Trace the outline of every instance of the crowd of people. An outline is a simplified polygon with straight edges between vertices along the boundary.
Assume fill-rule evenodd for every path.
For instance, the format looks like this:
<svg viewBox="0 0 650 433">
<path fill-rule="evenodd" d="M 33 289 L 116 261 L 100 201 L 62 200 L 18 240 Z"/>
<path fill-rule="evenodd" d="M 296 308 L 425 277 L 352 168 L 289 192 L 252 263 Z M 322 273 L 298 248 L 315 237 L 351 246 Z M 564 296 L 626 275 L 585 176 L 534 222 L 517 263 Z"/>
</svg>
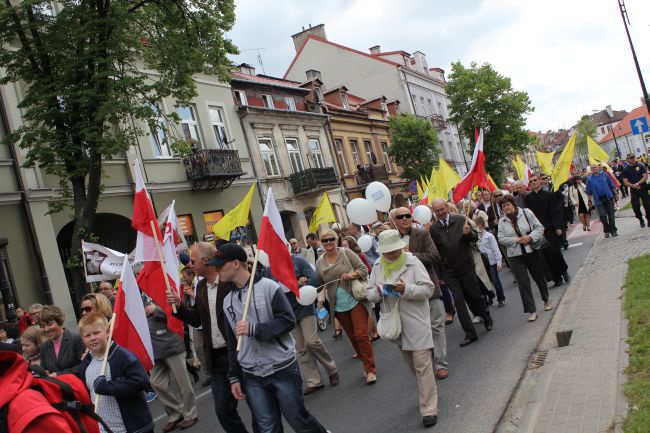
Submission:
<svg viewBox="0 0 650 433">
<path fill-rule="evenodd" d="M 427 428 L 437 424 L 438 408 L 436 381 L 449 377 L 446 331 L 457 315 L 464 334 L 459 347 L 469 346 L 481 337 L 477 325 L 482 324 L 486 333 L 496 326 L 491 306 L 504 307 L 507 301 L 499 274 L 509 267 L 520 294 L 522 310 L 529 322 L 537 320 L 538 306 L 531 284 L 531 277 L 537 287 L 544 312 L 554 308 L 548 285 L 561 286 L 571 279 L 563 253 L 568 228 L 577 213 L 582 230 L 591 231 L 591 212 L 596 208 L 606 237 L 618 235 L 614 211 L 619 195 L 631 195 L 633 210 L 642 227 L 646 226 L 650 209 L 647 168 L 629 154 L 624 167 L 615 162 L 612 174 L 593 164 L 585 173 L 575 171 L 566 183 L 555 190 L 545 174 L 531 174 L 528 186 L 519 180 L 505 190 L 481 191 L 457 205 L 439 198 L 431 201 L 432 219 L 424 224 L 416 223 L 409 207 L 395 207 L 384 219 L 366 227 L 352 224 L 307 234 L 304 247 L 297 238 L 288 240 L 297 285 L 319 287 L 315 305 L 302 305 L 294 293 L 276 280 L 271 270 L 260 264 L 251 278 L 251 261 L 245 249 L 235 243 L 197 242 L 181 258 L 181 292 L 167 292 L 167 302 L 177 307 L 173 316 L 186 326 L 183 336 L 170 329 L 170 317 L 146 295 L 142 295 L 154 352 L 154 367 L 147 373 L 134 354 L 114 343 L 108 347 L 108 329 L 115 302 L 115 282 L 105 281 L 80 300 L 78 332 L 64 328 L 65 316 L 59 306 L 38 304 L 17 309 L 18 323 L 0 323 L 0 368 L 3 378 L 29 372 L 54 377 L 74 373 L 86 386 L 90 397 L 103 396 L 97 412 L 112 432 L 151 432 L 155 426 L 147 403 L 157 396 L 168 417 L 162 431 L 190 429 L 198 420 L 196 398 L 190 377 L 197 381 L 199 368 L 208 376 L 204 384 L 211 387 L 216 417 L 226 433 L 281 432 L 283 417 L 296 432 L 328 432 L 306 407 L 304 397 L 340 383 L 338 366 L 319 336 L 317 318 L 329 317 L 334 326 L 334 340 L 346 335 L 359 362 L 365 383 L 370 386 L 380 381 L 373 342 L 380 338 L 392 342 L 415 377 L 422 424 Z M 253 416 L 253 425 L 247 427 L 238 412 L 239 401 L 245 401 Z M 372 237 L 372 245 L 363 252 L 356 241 L 366 232 Z M 242 316 L 248 290 L 254 293 L 250 314 Z M 102 375 L 101 364 L 108 349 L 108 367 Z M 20 352 L 24 361 L 18 362 L 7 351 Z M 179 393 L 170 391 L 173 382 Z"/>
</svg>

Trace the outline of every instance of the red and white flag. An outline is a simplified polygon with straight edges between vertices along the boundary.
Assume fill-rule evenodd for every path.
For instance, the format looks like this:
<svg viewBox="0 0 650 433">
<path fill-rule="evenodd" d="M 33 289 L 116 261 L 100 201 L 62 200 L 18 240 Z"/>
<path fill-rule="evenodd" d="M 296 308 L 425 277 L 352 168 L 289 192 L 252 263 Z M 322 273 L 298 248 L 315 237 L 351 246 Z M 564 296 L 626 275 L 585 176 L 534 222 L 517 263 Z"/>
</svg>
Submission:
<svg viewBox="0 0 650 433">
<path fill-rule="evenodd" d="M 270 271 L 277 280 L 288 288 L 298 297 L 300 295 L 291 257 L 289 253 L 289 245 L 285 236 L 280 214 L 277 208 L 271 188 L 269 188 L 258 239 L 258 249 L 265 252 L 268 256 Z"/>
<path fill-rule="evenodd" d="M 164 226 L 163 251 L 163 256 L 165 264 L 165 269 L 170 279 L 170 285 L 173 285 L 176 290 L 180 290 L 180 279 L 179 275 L 180 263 L 177 253 L 177 246 L 179 242 L 178 231 L 178 224 L 175 209 L 175 201 L 173 201 L 169 208 Z"/>
<path fill-rule="evenodd" d="M 153 349 L 146 316 L 140 292 L 130 264 L 128 260 L 124 260 L 114 311 L 115 315 L 115 320 L 113 332 L 113 340 L 136 355 L 147 371 L 153 367 L 154 363 Z"/>
<path fill-rule="evenodd" d="M 483 130 L 481 129 L 476 140 L 476 144 L 473 155 L 471 166 L 468 172 L 453 190 L 453 199 L 455 203 L 462 199 L 476 186 L 492 191 L 496 188 L 493 183 L 489 180 L 485 167 L 485 157 L 483 149 Z"/>
<path fill-rule="evenodd" d="M 154 235 L 154 229 L 159 241 L 162 241 L 162 237 L 153 206 L 145 186 L 140 168 L 139 161 L 135 161 L 135 192 L 132 219 L 132 228 L 137 231 L 137 240 L 135 254 L 135 261 L 158 261 L 159 257 L 157 253 Z M 153 228 L 151 223 L 153 221 Z"/>
</svg>

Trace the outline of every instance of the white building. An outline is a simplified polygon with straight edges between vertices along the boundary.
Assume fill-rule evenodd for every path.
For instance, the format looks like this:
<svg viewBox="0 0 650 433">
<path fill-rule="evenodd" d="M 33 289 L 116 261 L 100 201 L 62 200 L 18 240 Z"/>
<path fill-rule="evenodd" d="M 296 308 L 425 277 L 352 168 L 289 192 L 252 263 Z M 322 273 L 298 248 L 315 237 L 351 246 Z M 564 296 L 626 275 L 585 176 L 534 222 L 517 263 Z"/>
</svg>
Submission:
<svg viewBox="0 0 650 433">
<path fill-rule="evenodd" d="M 304 82 L 306 70 L 314 69 L 320 71 L 324 82 L 337 86 L 343 84 L 353 93 L 365 98 L 372 98 L 379 94 L 383 95 L 389 100 L 399 100 L 402 110 L 430 120 L 439 133 L 442 155 L 462 176 L 466 171 L 465 161 L 472 158 L 467 154 L 463 155 L 464 144 L 459 136 L 457 128 L 450 122 L 448 109 L 449 101 L 444 89 L 445 81 L 444 71 L 439 68 L 430 68 L 427 63 L 425 54 L 418 51 L 412 54 L 402 51 L 382 52 L 379 46 L 374 46 L 366 53 L 329 41 L 325 35 L 325 25 L 321 24 L 292 35 L 297 54 L 286 71 L 284 78 Z"/>
</svg>

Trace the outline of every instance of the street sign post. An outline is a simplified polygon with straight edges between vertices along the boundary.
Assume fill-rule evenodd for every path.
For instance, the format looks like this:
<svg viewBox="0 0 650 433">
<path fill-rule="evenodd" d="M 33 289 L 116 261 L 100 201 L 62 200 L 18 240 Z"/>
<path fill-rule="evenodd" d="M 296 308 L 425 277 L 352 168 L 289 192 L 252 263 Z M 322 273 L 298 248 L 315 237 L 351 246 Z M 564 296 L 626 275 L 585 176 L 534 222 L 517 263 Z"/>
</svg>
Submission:
<svg viewBox="0 0 650 433">
<path fill-rule="evenodd" d="M 633 119 L 631 119 L 630 122 L 632 133 L 634 135 L 642 134 L 645 133 L 650 132 L 650 128 L 649 127 L 647 118 L 644 116 Z"/>
</svg>

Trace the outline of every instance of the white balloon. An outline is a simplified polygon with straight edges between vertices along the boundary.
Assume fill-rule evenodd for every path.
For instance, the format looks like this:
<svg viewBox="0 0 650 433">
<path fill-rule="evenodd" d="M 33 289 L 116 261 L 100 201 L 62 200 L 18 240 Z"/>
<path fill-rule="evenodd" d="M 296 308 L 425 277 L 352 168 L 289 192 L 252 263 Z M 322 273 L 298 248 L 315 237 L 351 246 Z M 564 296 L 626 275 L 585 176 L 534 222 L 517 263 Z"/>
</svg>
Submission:
<svg viewBox="0 0 650 433">
<path fill-rule="evenodd" d="M 317 288 L 313 286 L 309 285 L 304 286 L 300 287 L 300 295 L 297 299 L 300 304 L 304 306 L 309 306 L 313 304 L 317 297 Z"/>
<path fill-rule="evenodd" d="M 371 202 L 362 198 L 355 198 L 349 202 L 346 209 L 349 219 L 353 222 L 359 225 L 364 225 L 373 223 L 377 218 L 377 216 L 375 208 Z"/>
<path fill-rule="evenodd" d="M 263 265 L 266 267 L 269 267 L 269 260 L 268 256 L 266 252 L 262 250 L 258 250 L 258 261 Z"/>
<path fill-rule="evenodd" d="M 418 205 L 415 209 L 413 213 L 413 219 L 417 222 L 423 225 L 430 222 L 432 217 L 432 213 L 431 209 L 427 206 L 423 205 Z"/>
<path fill-rule="evenodd" d="M 391 200 L 391 195 L 390 191 L 387 186 L 380 182 L 375 181 L 369 184 L 366 189 L 365 195 L 366 199 L 372 203 L 376 210 L 383 212 L 387 212 L 390 210 Z"/>
<path fill-rule="evenodd" d="M 357 241 L 357 243 L 361 250 L 364 253 L 368 251 L 372 248 L 372 237 L 368 235 L 362 235 Z"/>
</svg>

